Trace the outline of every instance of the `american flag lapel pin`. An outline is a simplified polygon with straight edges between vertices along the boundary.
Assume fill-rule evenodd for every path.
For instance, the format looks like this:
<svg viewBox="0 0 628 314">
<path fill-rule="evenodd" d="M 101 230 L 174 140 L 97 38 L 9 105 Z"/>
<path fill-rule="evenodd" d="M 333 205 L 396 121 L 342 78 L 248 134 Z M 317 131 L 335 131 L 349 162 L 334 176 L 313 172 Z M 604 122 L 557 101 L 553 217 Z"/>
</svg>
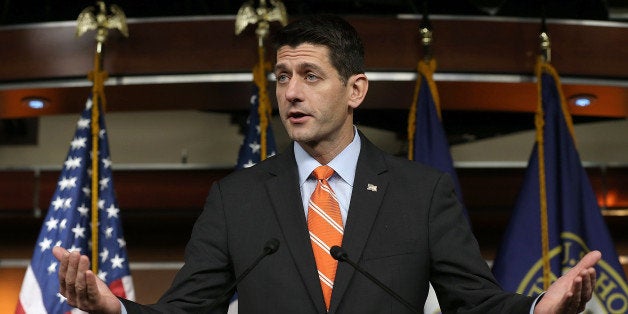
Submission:
<svg viewBox="0 0 628 314">
<path fill-rule="evenodd" d="M 367 190 L 374 192 L 377 192 L 377 186 L 370 183 L 368 184 L 367 185 Z"/>
</svg>

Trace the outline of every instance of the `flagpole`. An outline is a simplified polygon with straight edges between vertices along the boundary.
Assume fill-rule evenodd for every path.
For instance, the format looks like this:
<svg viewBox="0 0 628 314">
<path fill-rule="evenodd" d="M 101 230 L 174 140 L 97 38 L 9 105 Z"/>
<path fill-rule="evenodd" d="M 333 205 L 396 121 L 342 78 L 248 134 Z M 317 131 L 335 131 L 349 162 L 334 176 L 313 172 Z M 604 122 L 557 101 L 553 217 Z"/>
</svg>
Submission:
<svg viewBox="0 0 628 314">
<path fill-rule="evenodd" d="M 98 155 L 99 149 L 98 136 L 100 131 L 99 124 L 99 107 L 101 99 L 103 100 L 103 109 L 105 105 L 104 96 L 102 93 L 104 80 L 106 79 L 107 73 L 102 70 L 102 42 L 98 42 L 97 46 L 97 50 L 94 57 L 94 70 L 89 75 L 89 79 L 93 81 L 92 96 L 92 121 L 91 125 L 92 145 L 92 154 L 91 207 L 91 214 L 92 266 L 92 270 L 95 274 L 98 269 L 98 201 L 99 194 L 98 185 L 99 171 L 98 162 L 99 158 Z"/>
<path fill-rule="evenodd" d="M 413 98 L 408 117 L 408 160 L 414 160 L 414 145 L 416 126 L 416 113 L 421 84 L 424 77 L 426 80 L 434 102 L 439 119 L 441 119 L 441 114 L 439 98 L 433 76 L 436 69 L 436 62 L 432 57 L 432 49 L 433 33 L 427 9 L 427 1 L 423 1 L 423 15 L 421 24 L 419 28 L 423 50 L 423 58 L 417 62 L 417 77 L 413 94 Z"/>
<path fill-rule="evenodd" d="M 258 34 L 259 39 L 258 52 L 258 62 L 253 71 L 254 81 L 258 88 L 259 93 L 258 104 L 258 109 L 260 132 L 260 161 L 267 158 L 267 130 L 269 122 L 269 118 L 272 114 L 272 110 L 269 99 L 267 89 L 267 83 L 266 74 L 270 69 L 270 64 L 265 61 L 265 50 L 262 35 Z M 260 23 L 258 27 L 258 31 L 262 24 Z"/>
<path fill-rule="evenodd" d="M 549 231 L 546 184 L 544 136 L 543 130 L 544 126 L 543 98 L 542 96 L 543 90 L 542 77 L 544 66 L 551 60 L 551 44 L 549 35 L 546 28 L 545 17 L 543 13 L 542 17 L 541 30 L 539 35 L 540 43 L 540 53 L 535 68 L 537 83 L 538 103 L 535 118 L 537 149 L 539 167 L 538 168 L 540 212 L 541 250 L 543 289 L 546 290 L 550 287 L 550 281 L 551 269 L 549 251 Z"/>
<path fill-rule="evenodd" d="M 237 13 L 235 27 L 235 34 L 238 35 L 250 24 L 258 24 L 255 32 L 258 38 L 258 61 L 253 70 L 254 81 L 258 89 L 259 96 L 258 101 L 258 110 L 260 133 L 260 160 L 267 159 L 267 131 L 270 117 L 272 113 L 272 109 L 268 95 L 266 74 L 271 68 L 270 64 L 265 59 L 264 39 L 268 36 L 270 27 L 270 22 L 275 21 L 279 21 L 283 26 L 287 25 L 287 15 L 285 7 L 281 1 L 277 0 L 271 0 L 272 8 L 266 7 L 266 0 L 260 0 L 257 8 L 253 7 L 253 2 L 248 2 L 242 5 Z"/>
<path fill-rule="evenodd" d="M 540 215 L 541 239 L 541 249 L 543 277 L 543 289 L 547 290 L 550 284 L 550 273 L 549 242 L 548 217 L 547 208 L 547 201 L 545 173 L 545 167 L 543 131 L 544 124 L 542 102 L 542 84 L 541 80 L 542 72 L 542 64 L 544 61 L 540 58 L 538 59 L 536 70 L 538 97 L 538 105 L 535 120 L 536 132 L 537 150 L 539 167 L 538 171 L 539 185 Z"/>
<path fill-rule="evenodd" d="M 91 127 L 92 142 L 91 153 L 92 158 L 91 179 L 91 268 L 94 273 L 98 273 L 99 223 L 99 214 L 98 210 L 99 194 L 99 136 L 100 132 L 99 119 L 100 106 L 104 112 L 106 108 L 106 101 L 104 91 L 104 83 L 108 76 L 107 72 L 102 70 L 104 43 L 108 35 L 108 28 L 118 28 L 124 36 L 128 36 L 126 22 L 126 18 L 122 10 L 115 5 L 111 6 L 112 15 L 108 16 L 105 3 L 102 1 L 97 1 L 98 11 L 95 16 L 93 12 L 95 8 L 89 7 L 82 11 L 77 20 L 77 36 L 80 36 L 88 30 L 96 29 L 96 50 L 94 56 L 93 70 L 89 72 L 88 79 L 93 82 L 92 92 Z"/>
</svg>

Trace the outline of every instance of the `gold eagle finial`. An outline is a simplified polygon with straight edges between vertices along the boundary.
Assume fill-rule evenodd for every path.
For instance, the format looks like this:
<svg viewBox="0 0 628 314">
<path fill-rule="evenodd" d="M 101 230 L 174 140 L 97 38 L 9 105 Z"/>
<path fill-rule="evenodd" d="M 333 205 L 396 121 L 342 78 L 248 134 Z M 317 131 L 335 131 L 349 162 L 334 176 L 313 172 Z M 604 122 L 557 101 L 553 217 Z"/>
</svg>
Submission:
<svg viewBox="0 0 628 314">
<path fill-rule="evenodd" d="M 275 21 L 279 21 L 283 26 L 287 25 L 288 20 L 285 5 L 279 0 L 270 0 L 271 8 L 267 8 L 265 0 L 260 0 L 260 4 L 258 8 L 254 8 L 254 0 L 249 0 L 239 8 L 235 23 L 235 34 L 238 35 L 250 24 L 258 24 L 256 31 L 261 45 L 264 38 L 268 35 L 269 29 L 269 23 Z"/>
<path fill-rule="evenodd" d="M 101 43 L 105 41 L 107 35 L 108 29 L 117 29 L 126 37 L 128 37 L 128 30 L 125 15 L 121 8 L 114 4 L 110 6 L 111 15 L 107 15 L 106 4 L 102 1 L 97 1 L 98 11 L 92 6 L 85 8 L 79 15 L 77 21 L 77 30 L 76 35 L 79 36 L 90 30 L 97 30 L 97 34 L 96 37 L 97 41 Z"/>
</svg>

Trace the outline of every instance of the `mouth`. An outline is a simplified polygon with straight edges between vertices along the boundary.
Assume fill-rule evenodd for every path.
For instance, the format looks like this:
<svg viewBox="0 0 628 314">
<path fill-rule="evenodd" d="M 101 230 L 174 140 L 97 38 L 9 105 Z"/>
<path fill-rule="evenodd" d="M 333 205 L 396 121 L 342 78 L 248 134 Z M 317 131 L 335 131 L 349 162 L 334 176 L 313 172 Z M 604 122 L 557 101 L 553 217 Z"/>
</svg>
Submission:
<svg viewBox="0 0 628 314">
<path fill-rule="evenodd" d="M 300 118 L 306 116 L 306 114 L 301 112 L 290 112 L 288 116 L 290 118 Z"/>
<path fill-rule="evenodd" d="M 305 113 L 298 111 L 292 111 L 294 112 L 289 112 L 287 117 L 290 122 L 295 123 L 302 123 L 309 115 Z"/>
</svg>

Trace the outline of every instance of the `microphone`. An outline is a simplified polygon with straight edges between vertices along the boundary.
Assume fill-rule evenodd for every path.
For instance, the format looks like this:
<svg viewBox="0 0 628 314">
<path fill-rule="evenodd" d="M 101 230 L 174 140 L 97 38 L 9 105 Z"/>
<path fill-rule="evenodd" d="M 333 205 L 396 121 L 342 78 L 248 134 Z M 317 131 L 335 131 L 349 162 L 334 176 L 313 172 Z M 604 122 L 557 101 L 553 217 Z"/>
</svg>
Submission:
<svg viewBox="0 0 628 314">
<path fill-rule="evenodd" d="M 338 246 L 334 246 L 330 248 L 330 253 L 333 258 L 339 261 L 345 262 L 352 266 L 356 270 L 366 277 L 371 281 L 377 285 L 402 304 L 413 313 L 421 313 L 415 308 L 407 301 L 400 296 L 357 264 L 349 259 L 348 255 L 344 249 Z"/>
<path fill-rule="evenodd" d="M 222 294 L 212 302 L 209 308 L 210 311 L 216 307 L 216 306 L 225 301 L 225 297 L 228 297 L 229 295 L 240 282 L 256 267 L 263 258 L 274 253 L 278 250 L 280 242 L 275 238 L 270 238 L 265 244 L 263 248 L 262 252 L 245 271 L 240 274 L 236 279 L 228 288 L 224 290 Z"/>
</svg>

